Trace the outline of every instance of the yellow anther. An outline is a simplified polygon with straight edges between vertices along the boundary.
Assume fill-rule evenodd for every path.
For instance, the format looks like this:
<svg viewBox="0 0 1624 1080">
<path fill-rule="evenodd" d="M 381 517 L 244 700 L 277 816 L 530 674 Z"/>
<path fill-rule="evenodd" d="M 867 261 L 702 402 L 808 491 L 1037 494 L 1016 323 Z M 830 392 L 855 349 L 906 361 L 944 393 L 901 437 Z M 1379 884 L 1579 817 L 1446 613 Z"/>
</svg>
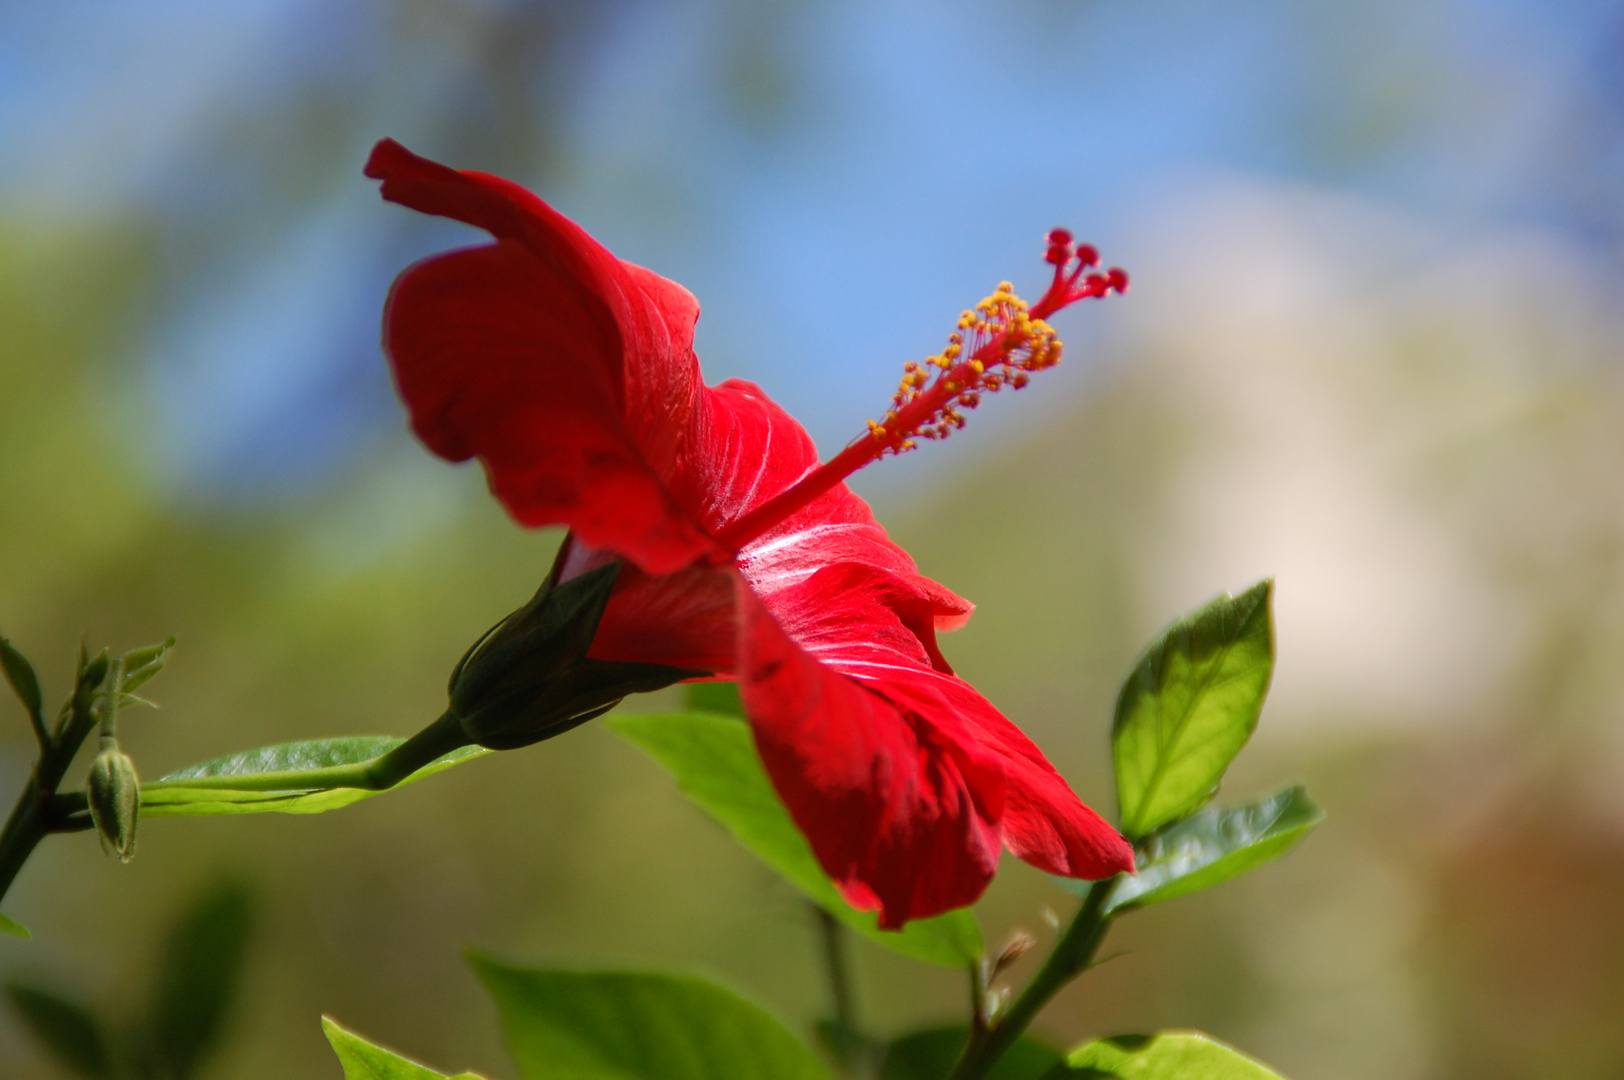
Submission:
<svg viewBox="0 0 1624 1080">
<path fill-rule="evenodd" d="M 908 361 L 891 409 L 882 423 L 869 422 L 869 433 L 882 447 L 881 453 L 899 453 L 915 447 L 917 438 L 940 440 L 966 425 L 965 411 L 978 407 L 982 394 L 1027 385 L 1030 372 L 1053 366 L 1060 358 L 1061 346 L 1053 330 L 1044 320 L 1031 317 L 1027 303 L 1014 293 L 1011 283 L 1002 281 L 992 293 L 961 314 L 942 351 L 921 361 Z"/>
</svg>

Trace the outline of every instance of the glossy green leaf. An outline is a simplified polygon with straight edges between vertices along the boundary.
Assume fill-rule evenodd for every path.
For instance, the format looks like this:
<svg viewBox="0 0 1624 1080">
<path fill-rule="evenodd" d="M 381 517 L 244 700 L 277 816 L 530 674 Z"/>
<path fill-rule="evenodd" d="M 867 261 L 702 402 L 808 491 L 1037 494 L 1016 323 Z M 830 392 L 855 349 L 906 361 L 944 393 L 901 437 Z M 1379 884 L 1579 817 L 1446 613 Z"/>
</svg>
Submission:
<svg viewBox="0 0 1624 1080">
<path fill-rule="evenodd" d="M 912 1033 L 898 1038 L 887 1047 L 879 1073 L 879 1080 L 946 1080 L 963 1051 L 968 1039 L 968 1029 L 962 1025 L 951 1025 Z M 1040 1080 L 1065 1059 L 1060 1051 L 1030 1037 L 1021 1037 L 985 1073 L 986 1080 Z"/>
<path fill-rule="evenodd" d="M 31 933 L 26 927 L 7 916 L 0 914 L 0 933 L 17 938 L 24 939 L 31 939 Z"/>
<path fill-rule="evenodd" d="M 813 1052 L 764 1009 L 719 986 L 691 976 L 626 972 L 578 972 L 523 970 L 477 956 L 469 960 L 498 1007 L 507 1044 L 524 1080 L 767 1080 L 830 1080 L 830 1074 Z"/>
<path fill-rule="evenodd" d="M 610 728 L 654 757 L 673 774 L 681 792 L 730 831 L 739 842 L 832 916 L 876 943 L 919 960 L 960 969 L 978 961 L 984 948 L 978 924 L 967 909 L 909 923 L 900 931 L 880 930 L 874 913 L 857 911 L 848 905 L 818 863 L 808 843 L 783 806 L 760 761 L 747 724 L 733 717 L 688 712 L 684 714 L 627 714 L 609 719 Z"/>
<path fill-rule="evenodd" d="M 343 1067 L 345 1080 L 447 1080 L 447 1074 L 441 1073 L 372 1043 L 328 1017 L 322 1017 L 322 1026 L 328 1040 Z M 463 1072 L 449 1080 L 482 1080 L 471 1072 Z"/>
<path fill-rule="evenodd" d="M 0 666 L 12 688 L 36 725 L 43 725 L 43 702 L 41 689 L 36 672 L 30 662 L 5 637 L 0 637 Z"/>
<path fill-rule="evenodd" d="M 1112 740 L 1122 831 L 1131 839 L 1139 839 L 1198 808 L 1213 796 L 1227 767 L 1255 729 L 1273 667 L 1273 641 L 1270 605 L 1272 582 L 1264 581 L 1235 597 L 1223 596 L 1174 624 L 1148 647 L 1123 687 L 1117 703 Z"/>
<path fill-rule="evenodd" d="M 1048 1074 L 1045 1080 L 1076 1080 L 1102 1078 L 1117 1080 L 1283 1080 L 1279 1075 L 1253 1059 L 1202 1033 L 1191 1031 L 1167 1031 L 1148 1036 L 1120 1036 L 1088 1043 L 1071 1052 L 1064 1063 Z"/>
<path fill-rule="evenodd" d="M 1143 842 L 1136 854 L 1137 874 L 1121 876 L 1106 903 L 1106 912 L 1130 910 L 1204 890 L 1241 875 L 1285 853 L 1323 820 L 1324 812 L 1299 785 L 1242 805 L 1205 808 Z M 1087 884 L 1057 878 L 1074 891 Z"/>
<path fill-rule="evenodd" d="M 248 776 L 265 773 L 305 771 L 360 764 L 391 750 L 405 740 L 390 736 L 353 736 L 292 742 L 238 753 L 180 769 L 142 787 L 142 816 L 197 816 L 264 812 L 319 813 L 347 805 L 381 793 L 359 788 L 334 788 L 329 790 L 291 789 L 274 791 L 187 786 L 184 781 L 203 777 Z M 397 788 L 490 752 L 472 745 L 449 753 L 410 775 Z"/>
<path fill-rule="evenodd" d="M 121 688 L 127 692 L 131 692 L 157 675 L 162 669 L 177 640 L 173 635 L 162 643 L 132 650 L 123 655 L 125 673 Z"/>
<path fill-rule="evenodd" d="M 38 987 L 18 982 L 7 982 L 4 991 L 14 1009 L 32 1035 L 66 1068 L 77 1076 L 98 1080 L 114 1077 L 115 1073 L 107 1035 L 99 1019 L 85 1006 Z"/>
<path fill-rule="evenodd" d="M 196 1074 L 199 1066 L 217 1044 L 228 1009 L 236 993 L 253 924 L 252 899 L 244 886 L 230 881 L 206 887 L 171 928 L 159 972 L 150 1014 L 138 1029 L 140 1051 L 152 1075 L 185 1079 Z"/>
</svg>

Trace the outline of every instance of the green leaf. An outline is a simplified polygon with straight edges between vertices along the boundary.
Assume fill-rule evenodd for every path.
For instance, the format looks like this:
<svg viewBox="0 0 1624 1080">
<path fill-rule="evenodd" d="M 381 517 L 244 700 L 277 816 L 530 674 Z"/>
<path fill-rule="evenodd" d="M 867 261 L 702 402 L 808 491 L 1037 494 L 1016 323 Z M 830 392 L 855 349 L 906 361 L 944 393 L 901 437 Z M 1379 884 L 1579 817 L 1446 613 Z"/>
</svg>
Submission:
<svg viewBox="0 0 1624 1080">
<path fill-rule="evenodd" d="M 43 699 L 37 675 L 31 663 L 4 637 L 0 637 L 0 664 L 10 685 L 37 727 L 43 728 Z"/>
<path fill-rule="evenodd" d="M 686 684 L 688 711 L 743 717 L 744 713 L 741 696 L 736 682 L 712 681 Z"/>
<path fill-rule="evenodd" d="M 252 904 L 248 891 L 240 883 L 224 882 L 204 890 L 172 927 L 160 969 L 151 1014 L 138 1030 L 144 1056 L 154 1067 L 150 1074 L 182 1080 L 191 1076 L 217 1042 L 227 1008 L 235 994 L 253 921 Z"/>
<path fill-rule="evenodd" d="M 1148 1036 L 1120 1036 L 1088 1043 L 1071 1052 L 1064 1063 L 1048 1074 L 1045 1080 L 1080 1080 L 1084 1078 L 1113 1078 L 1117 1080 L 1283 1080 L 1278 1074 L 1252 1059 L 1202 1033 L 1193 1031 L 1167 1031 Z"/>
<path fill-rule="evenodd" d="M 61 1064 L 76 1075 L 94 1080 L 104 1080 L 115 1075 L 108 1040 L 102 1025 L 93 1013 L 83 1005 L 34 986 L 17 982 L 6 982 L 5 993 L 24 1024 Z"/>
<path fill-rule="evenodd" d="M 508 1046 L 524 1080 L 826 1080 L 831 1076 L 813 1052 L 764 1009 L 715 984 L 691 976 L 621 972 L 572 972 L 517 969 L 474 955 L 469 963 L 497 1004 Z"/>
<path fill-rule="evenodd" d="M 879 1072 L 879 1080 L 946 1080 L 968 1041 L 968 1029 L 961 1024 L 918 1031 L 901 1037 L 887 1047 Z M 985 1075 L 986 1080 L 1041 1080 L 1064 1060 L 1061 1052 L 1033 1038 L 1021 1037 L 999 1058 Z"/>
<path fill-rule="evenodd" d="M 208 777 L 236 776 L 249 777 L 267 773 L 296 772 L 361 764 L 389 751 L 406 740 L 390 736 L 350 736 L 287 743 L 234 754 L 179 769 L 142 786 L 142 816 L 196 816 L 266 812 L 318 813 L 342 807 L 380 793 L 360 788 L 302 789 L 291 784 L 288 790 L 271 791 L 185 785 L 186 780 Z M 478 747 L 464 747 L 435 760 L 402 781 L 397 788 L 490 752 Z"/>
<path fill-rule="evenodd" d="M 824 871 L 777 795 L 761 763 L 748 726 L 738 718 L 692 713 L 684 714 L 626 714 L 608 719 L 609 728 L 651 755 L 673 774 L 681 792 L 730 831 L 739 842 L 820 907 L 868 939 L 912 958 L 949 967 L 964 968 L 980 959 L 984 946 L 978 924 L 969 910 L 957 910 L 934 918 L 909 922 L 901 931 L 880 930 L 874 913 L 857 911 L 845 902 Z"/>
<path fill-rule="evenodd" d="M 27 939 L 31 938 L 31 933 L 26 927 L 5 915 L 0 913 L 0 932 L 16 938 Z"/>
<path fill-rule="evenodd" d="M 123 655 L 125 674 L 121 687 L 125 691 L 133 691 L 158 674 L 162 669 L 177 639 L 173 635 L 162 643 L 132 650 Z"/>
<path fill-rule="evenodd" d="M 323 1016 L 322 1021 L 324 1033 L 343 1067 L 345 1080 L 447 1080 L 447 1076 L 372 1043 L 328 1017 Z M 482 1080 L 471 1072 L 463 1072 L 449 1080 Z"/>
<path fill-rule="evenodd" d="M 1129 910 L 1207 889 L 1241 875 L 1285 853 L 1324 819 L 1323 811 L 1299 785 L 1238 806 L 1206 808 L 1147 839 L 1136 852 L 1137 874 L 1121 876 L 1105 904 L 1106 913 Z M 1089 883 L 1056 878 L 1072 891 L 1083 892 Z"/>
<path fill-rule="evenodd" d="M 1112 738 L 1122 831 L 1135 841 L 1195 810 L 1211 798 L 1230 762 L 1254 731 L 1274 665 L 1270 604 L 1272 582 L 1266 580 L 1235 597 L 1223 596 L 1168 628 L 1144 653 L 1118 696 Z"/>
</svg>

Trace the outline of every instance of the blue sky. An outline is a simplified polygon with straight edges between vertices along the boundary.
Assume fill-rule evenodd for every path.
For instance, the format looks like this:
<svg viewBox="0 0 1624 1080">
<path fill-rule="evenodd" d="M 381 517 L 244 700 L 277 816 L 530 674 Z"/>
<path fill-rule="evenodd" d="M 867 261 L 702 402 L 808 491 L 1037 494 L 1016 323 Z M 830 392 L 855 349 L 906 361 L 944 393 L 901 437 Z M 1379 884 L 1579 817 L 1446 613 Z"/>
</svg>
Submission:
<svg viewBox="0 0 1624 1080">
<path fill-rule="evenodd" d="M 133 219 L 155 230 L 159 255 L 150 321 L 123 348 L 156 419 L 142 449 L 175 492 L 204 503 L 306 496 L 399 432 L 401 423 L 375 343 L 379 308 L 390 277 L 411 258 L 474 236 L 382 204 L 359 170 L 370 142 L 386 133 L 457 165 L 501 170 L 536 189 L 622 254 L 687 284 L 701 299 L 700 351 L 710 377 L 752 377 L 803 418 L 828 453 L 880 408 L 903 361 L 936 349 L 954 314 L 1004 276 L 1037 288 L 1041 233 L 1063 222 L 1132 269 L 1130 222 L 1150 213 L 1169 186 L 1213 170 L 1355 190 L 1426 214 L 1463 238 L 1515 222 L 1563 230 L 1618 262 L 1624 221 L 1624 17 L 1605 3 L 1460 2 L 1095 4 L 1044 0 L 1004 3 L 620 2 L 580 11 L 567 3 L 325 3 L 312 0 L 64 0 L 10 5 L 0 12 L 0 198 L 5 212 L 34 219 Z M 1109 352 L 1085 348 L 1111 320 L 1099 307 L 1070 316 L 1070 373 L 1049 394 L 1076 394 Z"/>
</svg>

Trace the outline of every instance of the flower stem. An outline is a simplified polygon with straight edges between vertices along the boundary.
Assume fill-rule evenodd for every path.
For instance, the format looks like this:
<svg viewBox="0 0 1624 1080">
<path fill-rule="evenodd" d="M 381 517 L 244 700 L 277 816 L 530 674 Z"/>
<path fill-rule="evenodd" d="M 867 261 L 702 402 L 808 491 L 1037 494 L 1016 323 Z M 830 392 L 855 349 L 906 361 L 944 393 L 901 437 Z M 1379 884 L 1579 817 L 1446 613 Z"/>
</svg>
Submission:
<svg viewBox="0 0 1624 1080">
<path fill-rule="evenodd" d="M 143 792 L 175 788 L 194 789 L 223 789 L 239 791 L 317 791 L 348 787 L 380 792 L 396 785 L 416 771 L 444 755 L 470 744 L 458 717 L 449 710 L 437 720 L 389 752 L 361 762 L 313 769 L 268 771 L 260 773 L 228 774 L 151 781 L 142 785 Z"/>
<path fill-rule="evenodd" d="M 859 1026 L 853 986 L 849 967 L 844 928 L 836 919 L 820 906 L 812 905 L 820 934 L 822 958 L 828 982 L 833 1010 L 833 1021 L 842 1064 L 852 1071 L 859 1071 L 868 1050 L 868 1043 Z"/>
<path fill-rule="evenodd" d="M 980 1030 L 973 1030 L 970 1041 L 948 1080 L 980 1080 L 1019 1037 L 1053 996 L 1088 967 L 1109 927 L 1112 917 L 1104 912 L 1104 903 L 1116 878 L 1095 882 L 1089 890 L 1078 913 L 1038 972 L 1005 1013 Z"/>
</svg>

